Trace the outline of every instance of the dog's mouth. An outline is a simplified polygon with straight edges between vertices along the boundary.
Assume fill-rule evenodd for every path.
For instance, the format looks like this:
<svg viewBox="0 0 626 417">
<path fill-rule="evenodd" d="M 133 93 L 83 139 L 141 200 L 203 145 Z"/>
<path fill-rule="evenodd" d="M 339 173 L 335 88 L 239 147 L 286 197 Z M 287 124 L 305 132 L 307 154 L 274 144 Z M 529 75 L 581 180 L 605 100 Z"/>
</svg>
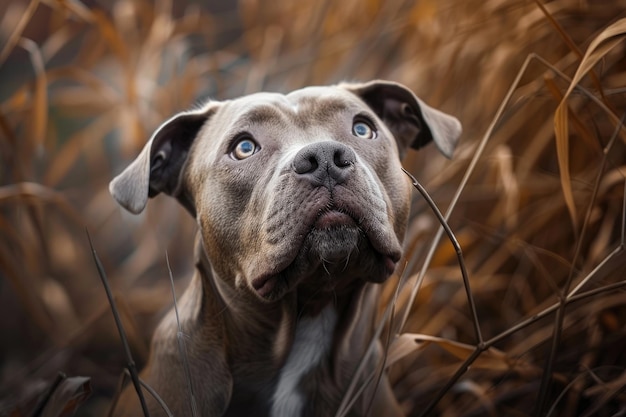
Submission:
<svg viewBox="0 0 626 417">
<path fill-rule="evenodd" d="M 320 276 L 326 279 L 310 283 L 321 288 L 326 286 L 333 291 L 336 286 L 343 286 L 356 279 L 372 282 L 383 282 L 392 275 L 401 256 L 400 245 L 388 245 L 380 230 L 363 220 L 357 211 L 329 205 L 305 226 L 300 238 L 295 240 L 288 253 L 284 254 L 283 261 L 273 273 L 266 273 L 254 278 L 251 282 L 252 287 L 260 297 L 268 301 L 275 301 L 301 283 Z"/>
<path fill-rule="evenodd" d="M 357 223 L 351 215 L 341 210 L 336 209 L 332 209 L 323 212 L 318 216 L 311 229 L 325 230 L 323 229 L 330 229 L 334 227 L 358 227 Z"/>
</svg>

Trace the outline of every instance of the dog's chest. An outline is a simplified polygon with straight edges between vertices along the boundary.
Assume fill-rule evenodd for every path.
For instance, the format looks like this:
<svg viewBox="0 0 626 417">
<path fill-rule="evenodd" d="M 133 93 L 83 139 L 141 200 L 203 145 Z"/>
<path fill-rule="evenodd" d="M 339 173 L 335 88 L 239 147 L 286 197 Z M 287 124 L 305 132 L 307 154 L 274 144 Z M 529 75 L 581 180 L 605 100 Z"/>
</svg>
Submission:
<svg viewBox="0 0 626 417">
<path fill-rule="evenodd" d="M 333 306 L 327 306 L 317 317 L 306 317 L 300 320 L 296 327 L 293 344 L 284 365 L 280 371 L 271 404 L 270 417 L 297 417 L 303 415 L 303 410 L 308 401 L 300 386 L 303 378 L 327 358 L 328 353 L 332 347 L 332 341 L 337 321 L 337 314 Z"/>
</svg>

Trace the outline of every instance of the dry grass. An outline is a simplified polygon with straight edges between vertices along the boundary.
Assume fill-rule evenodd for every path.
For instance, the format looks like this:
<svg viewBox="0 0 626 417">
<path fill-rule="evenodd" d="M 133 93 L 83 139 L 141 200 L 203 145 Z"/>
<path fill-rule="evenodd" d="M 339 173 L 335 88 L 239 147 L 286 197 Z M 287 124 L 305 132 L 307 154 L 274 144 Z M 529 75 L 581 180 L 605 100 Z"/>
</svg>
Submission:
<svg viewBox="0 0 626 417">
<path fill-rule="evenodd" d="M 436 199 L 463 251 L 469 286 L 464 285 L 455 250 L 439 233 L 437 219 L 417 192 L 407 244 L 405 283 L 394 304 L 392 331 L 388 361 L 396 392 L 411 415 L 466 416 L 498 415 L 614 416 L 626 414 L 626 256 L 624 252 L 624 193 L 626 181 L 626 130 L 619 125 L 626 103 L 625 14 L 626 2 L 472 0 L 273 2 L 241 1 L 236 9 L 220 10 L 217 3 L 127 0 L 110 2 L 45 0 L 11 1 L 0 4 L 0 290 L 2 341 L 0 414 L 19 407 L 22 416 L 34 408 L 35 394 L 49 387 L 58 371 L 91 377 L 94 394 L 80 409 L 85 416 L 106 409 L 126 361 L 91 255 L 85 232 L 88 227 L 107 273 L 138 365 L 145 360 L 149 335 L 160 314 L 172 303 L 165 253 L 169 253 L 178 288 L 185 286 L 195 224 L 173 201 L 158 197 L 132 225 L 108 195 L 107 182 L 138 152 L 152 130 L 164 119 L 206 97 L 226 98 L 260 90 L 286 91 L 310 84 L 325 84 L 342 80 L 384 78 L 405 83 L 431 104 L 461 118 L 465 133 L 452 163 L 440 158 L 432 148 L 409 156 L 404 164 Z M 397 279 L 386 286 L 387 300 L 393 298 Z"/>
</svg>

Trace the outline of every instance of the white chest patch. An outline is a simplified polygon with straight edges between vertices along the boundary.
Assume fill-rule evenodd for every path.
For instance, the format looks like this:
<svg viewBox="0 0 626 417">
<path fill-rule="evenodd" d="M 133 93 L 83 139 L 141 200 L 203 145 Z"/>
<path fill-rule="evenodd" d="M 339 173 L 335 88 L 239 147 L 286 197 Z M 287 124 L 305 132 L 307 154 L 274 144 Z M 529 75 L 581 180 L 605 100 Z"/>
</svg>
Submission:
<svg viewBox="0 0 626 417">
<path fill-rule="evenodd" d="M 315 366 L 319 363 L 322 358 L 327 354 L 331 347 L 334 330 L 337 320 L 336 312 L 332 306 L 327 306 L 317 317 L 301 319 L 296 326 L 294 341 L 288 357 L 281 371 L 276 389 L 274 393 L 271 413 L 271 417 L 301 417 L 304 404 L 303 394 L 298 391 L 297 386 L 301 378 Z"/>
</svg>

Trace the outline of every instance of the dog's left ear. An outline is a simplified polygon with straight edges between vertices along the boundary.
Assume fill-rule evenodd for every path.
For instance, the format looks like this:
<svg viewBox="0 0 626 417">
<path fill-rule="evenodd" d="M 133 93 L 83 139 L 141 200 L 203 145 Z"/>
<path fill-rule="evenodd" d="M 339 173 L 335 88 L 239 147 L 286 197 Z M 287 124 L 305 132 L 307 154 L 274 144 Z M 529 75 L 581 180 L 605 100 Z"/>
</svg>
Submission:
<svg viewBox="0 0 626 417">
<path fill-rule="evenodd" d="M 161 125 L 154 133 L 151 138 L 137 157 L 123 172 L 113 179 L 109 185 L 109 191 L 119 204 L 132 213 L 137 214 L 143 211 L 149 197 L 153 197 L 162 192 L 176 198 L 194 215 L 195 209 L 182 190 L 181 181 L 182 173 L 191 147 L 201 128 L 215 110 L 216 104 L 210 102 L 205 108 L 194 111 L 179 113 Z"/>
<path fill-rule="evenodd" d="M 429 106 L 422 101 L 408 88 L 398 83 L 377 80 L 362 84 L 344 83 L 339 86 L 357 95 L 378 115 L 390 130 L 397 142 L 401 158 L 408 147 L 418 149 L 433 141 L 437 147 L 446 157 L 451 158 L 462 130 L 460 122 L 455 118 Z"/>
</svg>

